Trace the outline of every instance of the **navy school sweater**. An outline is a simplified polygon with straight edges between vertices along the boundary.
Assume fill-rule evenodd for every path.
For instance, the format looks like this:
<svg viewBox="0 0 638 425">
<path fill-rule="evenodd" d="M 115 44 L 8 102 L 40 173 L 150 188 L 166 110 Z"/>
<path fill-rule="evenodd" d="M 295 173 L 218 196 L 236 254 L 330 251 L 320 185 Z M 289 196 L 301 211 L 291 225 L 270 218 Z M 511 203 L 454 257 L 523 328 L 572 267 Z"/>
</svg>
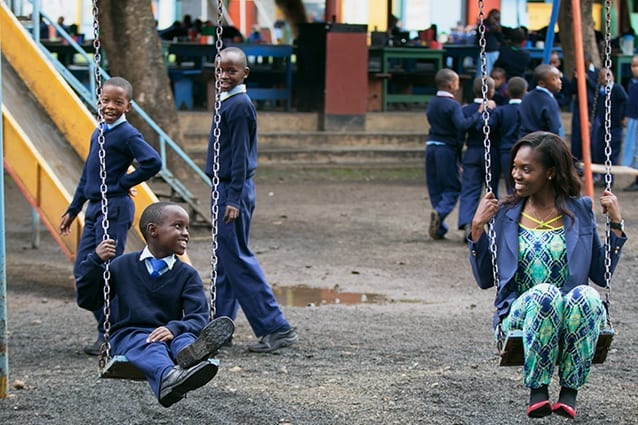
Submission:
<svg viewBox="0 0 638 425">
<path fill-rule="evenodd" d="M 489 123 L 494 139 L 498 140 L 498 145 L 501 151 L 510 151 L 513 146 L 520 136 L 519 137 L 520 115 L 520 102 L 516 102 L 514 103 L 510 103 L 497 107 L 490 115 Z"/>
<path fill-rule="evenodd" d="M 126 121 L 104 133 L 104 141 L 106 173 L 107 197 L 114 197 L 127 195 L 130 188 L 147 180 L 156 174 L 161 168 L 161 160 L 158 154 L 143 138 L 139 131 Z M 91 136 L 90 149 L 83 168 L 81 177 L 75 191 L 74 197 L 67 211 L 70 215 L 75 216 L 79 213 L 87 200 L 101 200 L 100 188 L 101 184 L 98 136 L 100 132 L 96 129 Z M 135 162 L 135 171 L 127 175 L 127 169 Z"/>
<path fill-rule="evenodd" d="M 559 135 L 562 127 L 561 114 L 556 100 L 553 95 L 541 89 L 537 88 L 527 93 L 523 98 L 520 107 L 520 135 L 523 136 L 535 131 L 547 131 Z"/>
<path fill-rule="evenodd" d="M 178 259 L 172 269 L 155 278 L 150 277 L 144 261 L 139 260 L 141 252 L 135 252 L 122 255 L 112 260 L 110 265 L 111 277 L 109 281 L 112 295 L 117 298 L 118 312 L 116 316 L 111 317 L 111 330 L 114 334 L 118 330 L 131 328 L 154 329 L 160 326 L 165 326 L 176 336 L 188 332 L 199 335 L 208 321 L 209 313 L 207 301 L 200 276 L 194 268 Z M 76 303 L 82 308 L 93 311 L 102 308 L 104 303 L 103 292 L 103 263 L 94 251 L 81 263 L 76 274 Z"/>
<path fill-rule="evenodd" d="M 460 150 L 463 144 L 460 134 L 464 133 L 480 119 L 480 115 L 478 112 L 470 116 L 465 116 L 461 106 L 454 98 L 443 96 L 436 96 L 429 101 L 427 106 L 426 113 L 430 128 L 428 137 L 428 141 L 441 142 Z"/>
<path fill-rule="evenodd" d="M 257 116 L 254 106 L 247 93 L 240 93 L 231 96 L 222 102 L 221 107 L 219 167 L 219 175 L 220 181 L 229 184 L 229 190 L 227 202 L 231 205 L 239 208 L 244 182 L 254 176 L 257 165 Z M 205 173 L 211 178 L 213 177 L 214 149 L 214 133 L 215 125 L 213 121 L 211 128 L 205 169 Z"/>
</svg>

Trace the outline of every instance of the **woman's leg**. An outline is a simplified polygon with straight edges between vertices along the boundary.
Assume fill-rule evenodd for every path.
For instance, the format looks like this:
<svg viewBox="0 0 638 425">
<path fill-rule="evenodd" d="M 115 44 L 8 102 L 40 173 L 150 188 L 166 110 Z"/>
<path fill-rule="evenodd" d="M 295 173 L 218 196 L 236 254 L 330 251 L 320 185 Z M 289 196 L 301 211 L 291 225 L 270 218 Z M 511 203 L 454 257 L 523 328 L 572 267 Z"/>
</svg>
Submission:
<svg viewBox="0 0 638 425">
<path fill-rule="evenodd" d="M 577 390 L 587 382 L 596 348 L 599 333 L 606 323 L 606 311 L 598 293 L 594 288 L 586 285 L 581 285 L 570 291 L 564 298 L 563 328 L 561 338 L 562 349 L 559 364 L 559 371 L 561 386 Z"/>
<path fill-rule="evenodd" d="M 503 321 L 501 326 L 504 333 L 514 329 L 523 330 L 524 363 L 523 368 L 525 386 L 533 389 L 550 384 L 559 351 L 559 338 L 561 327 L 561 319 L 563 315 L 563 302 L 559 289 L 550 284 L 538 284 L 521 295 L 512 305 L 509 315 Z"/>
</svg>

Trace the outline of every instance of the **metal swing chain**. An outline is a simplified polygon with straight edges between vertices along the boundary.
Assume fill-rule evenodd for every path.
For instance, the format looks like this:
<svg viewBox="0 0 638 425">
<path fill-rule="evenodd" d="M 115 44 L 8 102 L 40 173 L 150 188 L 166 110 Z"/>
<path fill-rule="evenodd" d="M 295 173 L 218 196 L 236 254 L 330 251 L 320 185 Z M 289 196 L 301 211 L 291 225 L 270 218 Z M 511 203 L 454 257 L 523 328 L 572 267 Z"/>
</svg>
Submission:
<svg viewBox="0 0 638 425">
<path fill-rule="evenodd" d="M 101 104 L 102 82 L 100 68 L 101 57 L 100 48 L 101 50 L 98 0 L 92 1 L 94 59 L 95 65 L 94 72 L 94 76 L 96 84 L 96 100 L 98 124 L 98 140 L 99 149 L 98 153 L 100 164 L 100 176 L 101 182 L 100 187 L 101 199 L 102 227 L 104 232 L 102 240 L 106 240 L 110 238 L 109 234 L 108 205 L 106 178 L 106 152 L 104 146 L 105 142 L 104 129 L 105 122 L 102 113 Z M 110 334 L 110 295 L 111 291 L 110 284 L 110 260 L 106 260 L 103 274 L 103 280 L 104 284 L 103 289 L 104 303 L 103 310 L 104 318 L 103 322 L 104 330 L 104 343 L 100 350 L 99 365 L 100 370 L 104 369 L 109 358 L 111 349 L 109 340 Z"/>
<path fill-rule="evenodd" d="M 211 255 L 210 262 L 211 266 L 210 283 L 210 305 L 209 312 L 211 321 L 215 318 L 216 312 L 216 295 L 217 265 L 218 261 L 217 254 L 218 243 L 217 239 L 218 227 L 219 205 L 219 159 L 221 128 L 220 130 L 221 116 L 221 57 L 220 53 L 223 47 L 222 32 L 223 4 L 222 0 L 217 0 L 217 17 L 216 38 L 215 45 L 216 49 L 215 64 L 215 98 L 213 120 L 213 135 L 214 139 L 213 146 L 213 172 L 211 194 Z"/>
<path fill-rule="evenodd" d="M 612 90 L 610 73 L 612 68 L 610 35 L 611 29 L 611 0 L 605 0 L 605 30 L 604 37 L 605 47 L 604 56 L 605 84 L 604 88 L 605 92 L 604 107 L 605 112 L 604 121 L 604 142 L 605 164 L 605 189 L 611 191 L 612 180 L 611 169 L 611 156 L 612 152 L 611 143 L 611 88 Z M 611 302 L 611 279 L 612 275 L 611 270 L 611 232 L 609 215 L 605 213 L 605 272 L 604 276 L 607 290 L 605 295 L 607 307 L 608 323 L 612 323 L 609 314 L 609 309 Z"/>
<path fill-rule="evenodd" d="M 488 88 L 487 79 L 486 40 L 485 34 L 486 30 L 485 25 L 485 9 L 484 0 L 478 0 L 479 12 L 479 24 L 478 29 L 479 35 L 481 78 L 482 106 L 483 110 L 481 115 L 483 120 L 483 124 L 482 128 L 484 137 L 483 141 L 484 149 L 485 182 L 486 186 L 486 192 L 491 192 L 492 188 L 491 184 L 492 180 L 491 165 L 491 149 L 489 119 L 490 113 L 487 107 L 488 100 L 487 98 Z M 499 280 L 499 273 L 497 261 L 497 254 L 496 235 L 494 229 L 494 216 L 488 224 L 488 235 L 490 243 L 490 247 L 494 284 L 498 292 Z"/>
</svg>

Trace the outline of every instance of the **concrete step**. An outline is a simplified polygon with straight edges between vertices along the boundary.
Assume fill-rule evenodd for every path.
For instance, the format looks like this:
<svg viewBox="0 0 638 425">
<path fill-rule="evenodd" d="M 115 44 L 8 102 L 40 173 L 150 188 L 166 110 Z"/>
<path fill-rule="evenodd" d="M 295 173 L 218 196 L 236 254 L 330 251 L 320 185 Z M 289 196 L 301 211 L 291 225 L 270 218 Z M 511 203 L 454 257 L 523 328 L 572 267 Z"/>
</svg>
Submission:
<svg viewBox="0 0 638 425">
<path fill-rule="evenodd" d="M 363 165 L 378 166 L 401 166 L 408 167 L 419 166 L 423 165 L 424 147 L 376 147 L 324 146 L 326 147 L 288 148 L 259 148 L 259 166 L 289 165 L 294 166 L 359 166 Z M 203 169 L 206 156 L 206 150 L 200 150 L 189 154 L 194 162 Z"/>
</svg>

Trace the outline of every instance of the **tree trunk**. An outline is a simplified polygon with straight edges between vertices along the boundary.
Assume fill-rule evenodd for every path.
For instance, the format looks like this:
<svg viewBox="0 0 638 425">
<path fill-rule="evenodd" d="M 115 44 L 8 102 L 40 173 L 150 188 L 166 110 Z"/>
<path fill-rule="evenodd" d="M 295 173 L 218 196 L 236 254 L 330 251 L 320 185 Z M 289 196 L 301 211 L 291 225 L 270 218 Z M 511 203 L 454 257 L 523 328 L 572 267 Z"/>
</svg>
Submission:
<svg viewBox="0 0 638 425">
<path fill-rule="evenodd" d="M 111 76 L 120 76 L 128 80 L 133 86 L 134 100 L 178 145 L 183 146 L 183 138 L 168 75 L 166 70 L 160 42 L 151 8 L 151 0 L 105 0 L 100 3 L 99 15 L 100 23 L 100 35 Z M 159 151 L 159 141 L 150 127 L 136 114 L 131 113 L 126 117 L 144 135 L 145 139 Z M 189 174 L 181 161 L 167 151 L 167 163 L 170 170 L 179 177 L 186 178 Z"/>
<path fill-rule="evenodd" d="M 303 4 L 302 0 L 275 0 L 275 4 L 280 8 L 284 15 L 286 20 L 290 26 L 293 38 L 296 38 L 298 34 L 298 24 L 307 22 L 307 17 L 304 4 Z"/>
<path fill-rule="evenodd" d="M 574 19 L 571 0 L 563 0 L 560 7 L 558 20 L 560 31 L 560 38 L 563 54 L 563 58 L 564 74 L 569 77 L 573 76 L 575 68 L 574 41 L 575 36 L 573 26 Z M 592 15 L 592 6 L 593 0 L 580 0 L 581 6 L 581 12 L 582 32 L 581 36 L 583 41 L 583 48 L 585 53 L 590 54 L 595 65 L 599 68 L 601 60 L 594 30 L 594 23 Z"/>
</svg>

